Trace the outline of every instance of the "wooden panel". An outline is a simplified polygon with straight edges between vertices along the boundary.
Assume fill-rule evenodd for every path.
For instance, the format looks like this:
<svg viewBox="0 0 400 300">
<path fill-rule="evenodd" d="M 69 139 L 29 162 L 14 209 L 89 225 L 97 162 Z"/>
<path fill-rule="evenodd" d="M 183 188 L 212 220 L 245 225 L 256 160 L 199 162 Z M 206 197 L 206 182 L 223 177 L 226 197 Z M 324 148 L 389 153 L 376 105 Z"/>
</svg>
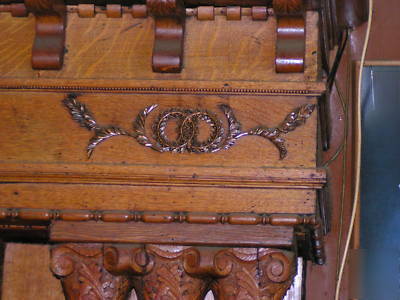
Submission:
<svg viewBox="0 0 400 300">
<path fill-rule="evenodd" d="M 237 225 L 215 224 L 202 225 L 198 224 L 149 224 L 132 222 L 123 224 L 115 223 L 93 222 L 72 222 L 56 221 L 52 223 L 50 234 L 50 240 L 57 242 L 84 242 L 117 243 L 134 243 L 192 245 L 227 246 L 268 247 L 291 247 L 293 244 L 293 227 L 282 226 L 260 225 L 256 226 L 250 225 Z"/>
<path fill-rule="evenodd" d="M 151 56 L 153 45 L 153 18 L 141 19 L 133 19 L 128 14 L 120 18 L 108 18 L 104 15 L 99 15 L 94 18 L 79 18 L 77 14 L 68 14 L 68 20 L 65 62 L 62 71 L 33 71 L 30 65 L 30 53 L 34 32 L 34 17 L 22 18 L 13 18 L 7 14 L 0 14 L 0 26 L 3 38 L 0 42 L 0 78 L 8 78 L 7 82 L 26 84 L 26 81 L 10 80 L 8 79 L 36 79 L 35 84 L 45 85 L 57 79 L 57 84 L 72 83 L 82 85 L 95 78 L 99 80 L 97 84 L 134 80 L 170 80 L 179 81 L 184 80 L 203 81 L 219 81 L 223 83 L 240 80 L 257 82 L 259 88 L 263 87 L 262 82 L 272 81 L 277 82 L 281 81 L 300 82 L 314 82 L 318 80 L 318 13 L 310 12 L 307 19 L 306 65 L 305 74 L 276 74 L 274 65 L 275 45 L 275 18 L 271 17 L 267 22 L 253 21 L 248 17 L 243 17 L 241 21 L 226 21 L 225 17 L 216 17 L 215 21 L 200 22 L 193 18 L 187 18 L 186 25 L 184 68 L 181 74 L 154 74 L 151 69 Z"/>
<path fill-rule="evenodd" d="M 50 262 L 49 245 L 44 245 L 24 244 L 8 243 L 6 247 L 6 252 L 4 264 L 4 272 L 2 294 L 1 300 L 22 300 L 35 299 L 58 300 L 64 299 L 64 295 L 59 281 L 52 274 L 49 268 Z"/>
<path fill-rule="evenodd" d="M 280 213 L 315 214 L 315 204 L 316 194 L 315 190 L 299 189 L 254 189 L 244 188 L 240 189 L 230 188 L 200 188 L 163 186 L 159 187 L 112 185 L 104 185 L 48 184 L 2 184 L 0 191 L 0 207 L 33 208 L 58 209 L 120 210 L 155 211 L 182 211 L 226 213 L 231 212 Z"/>
<path fill-rule="evenodd" d="M 288 154 L 285 159 L 279 160 L 279 152 L 271 142 L 258 136 L 243 137 L 230 149 L 217 152 L 200 154 L 188 153 L 179 154 L 167 152 L 161 153 L 144 147 L 129 137 L 115 137 L 101 144 L 95 151 L 91 159 L 87 159 L 86 148 L 92 133 L 81 127 L 74 121 L 62 103 L 66 95 L 53 93 L 17 93 L 9 92 L 0 94 L 0 114 L 3 126 L 0 127 L 0 135 L 2 139 L 0 146 L 0 162 L 8 164 L 8 171 L 12 170 L 11 164 L 36 164 L 40 163 L 55 164 L 61 168 L 57 170 L 64 172 L 64 165 L 73 164 L 86 171 L 89 166 L 95 165 L 105 173 L 118 173 L 117 166 L 130 167 L 133 172 L 138 173 L 140 166 L 168 166 L 172 168 L 180 166 L 232 168 L 245 167 L 316 168 L 316 131 L 317 111 L 315 110 L 305 124 L 283 136 L 286 140 Z M 315 98 L 297 97 L 226 96 L 168 95 L 129 95 L 85 94 L 78 97 L 94 115 L 98 123 L 105 126 L 112 124 L 132 132 L 132 122 L 141 110 L 152 104 L 161 104 L 158 108 L 148 116 L 147 125 L 148 136 L 152 137 L 151 124 L 161 112 L 173 107 L 206 109 L 214 113 L 227 126 L 226 118 L 217 105 L 222 103 L 229 104 L 245 131 L 259 126 L 274 127 L 279 125 L 289 113 L 302 105 L 315 103 Z"/>
</svg>

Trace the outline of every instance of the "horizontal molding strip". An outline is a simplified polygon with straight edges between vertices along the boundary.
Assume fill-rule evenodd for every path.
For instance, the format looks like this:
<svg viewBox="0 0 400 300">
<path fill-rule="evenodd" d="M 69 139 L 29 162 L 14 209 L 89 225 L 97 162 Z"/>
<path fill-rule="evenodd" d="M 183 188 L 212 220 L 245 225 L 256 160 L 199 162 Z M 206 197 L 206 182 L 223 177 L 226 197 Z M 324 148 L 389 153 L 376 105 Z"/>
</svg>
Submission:
<svg viewBox="0 0 400 300">
<path fill-rule="evenodd" d="M 229 168 L 223 173 L 217 170 L 213 172 L 213 167 L 203 173 L 201 168 L 186 169 L 187 172 L 167 172 L 163 172 L 162 167 L 158 167 L 161 173 L 155 174 L 110 173 L 100 172 L 68 171 L 61 172 L 53 171 L 47 172 L 30 170 L 27 167 L 26 171 L 9 171 L 3 170 L 0 166 L 0 182 L 7 183 L 52 183 L 75 184 L 96 184 L 154 186 L 178 186 L 236 188 L 274 188 L 297 189 L 322 189 L 326 182 L 326 175 L 324 170 L 314 169 L 272 169 L 267 172 L 259 172 L 257 175 L 257 169 L 249 170 L 246 175 L 241 168 L 241 176 L 234 176 L 236 169 L 230 170 Z"/>
<path fill-rule="evenodd" d="M 0 221 L 3 223 L 11 223 L 17 221 L 37 222 L 38 221 L 55 221 L 55 220 L 76 222 L 93 221 L 97 221 L 123 223 L 132 222 L 155 223 L 171 223 L 208 224 L 254 225 L 271 225 L 282 226 L 311 225 L 315 226 L 319 224 L 319 221 L 315 215 L 279 214 L 223 213 L 204 213 L 178 212 L 126 211 L 102 211 L 80 210 L 57 210 L 37 209 L 15 208 L 0 208 Z"/>
<path fill-rule="evenodd" d="M 154 212 L 148 211 L 144 212 L 134 211 L 100 211 L 78 210 L 57 210 L 35 209 L 13 208 L 0 208 L 0 230 L 50 230 L 46 225 L 38 224 L 38 222 L 56 222 L 60 221 L 71 222 L 94 222 L 129 223 L 136 222 L 164 224 L 177 223 L 202 224 L 258 225 L 281 226 L 293 226 L 304 225 L 310 227 L 312 231 L 313 260 L 318 264 L 324 264 L 325 260 L 325 255 L 322 230 L 321 221 L 316 215 L 276 214 L 214 213 L 167 212 Z M 26 223 L 28 224 L 18 224 L 18 222 Z"/>
<path fill-rule="evenodd" d="M 61 78 L 57 80 L 42 78 L 40 80 L 30 79 L 23 80 L 19 79 L 0 79 L 0 89 L 5 91 L 14 90 L 24 91 L 71 92 L 104 93 L 131 93 L 154 94 L 198 94 L 213 95 L 217 94 L 224 95 L 278 95 L 301 96 L 319 96 L 324 93 L 326 89 L 324 82 L 274 82 L 244 81 L 204 81 L 182 80 L 124 80 L 122 81 L 85 79 L 79 80 L 73 79 L 69 80 Z"/>
</svg>

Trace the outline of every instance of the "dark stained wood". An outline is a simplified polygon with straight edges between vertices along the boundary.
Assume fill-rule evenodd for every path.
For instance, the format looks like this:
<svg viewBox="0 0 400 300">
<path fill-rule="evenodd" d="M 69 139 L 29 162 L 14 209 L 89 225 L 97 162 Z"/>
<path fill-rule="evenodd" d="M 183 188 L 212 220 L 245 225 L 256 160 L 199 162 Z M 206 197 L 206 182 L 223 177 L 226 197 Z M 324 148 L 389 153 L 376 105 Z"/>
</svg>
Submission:
<svg viewBox="0 0 400 300">
<path fill-rule="evenodd" d="M 166 1 L 158 0 L 149 0 L 147 3 L 147 7 L 150 14 L 155 18 L 154 29 L 155 30 L 152 63 L 152 68 L 154 72 L 167 73 L 178 73 L 181 71 L 183 63 L 183 58 L 185 22 L 185 9 L 182 0 L 170 0 Z"/>
<path fill-rule="evenodd" d="M 274 0 L 273 3 L 274 11 L 277 17 L 277 27 L 276 32 L 277 34 L 275 60 L 276 72 L 280 73 L 303 72 L 304 70 L 305 44 L 305 16 L 303 0 L 293 0 L 289 1 L 283 0 Z"/>
<path fill-rule="evenodd" d="M 335 3 L 338 25 L 342 28 L 346 27 L 350 27 L 354 28 L 360 25 L 367 20 L 368 16 L 368 0 L 345 0 L 347 1 L 336 0 Z M 385 7 L 394 7 L 386 2 Z M 379 3 L 381 1 L 374 1 Z"/>
<path fill-rule="evenodd" d="M 210 283 L 214 294 L 218 299 L 281 299 L 292 282 L 296 267 L 296 259 L 294 253 L 271 248 L 238 248 L 230 249 L 176 246 L 147 245 L 143 247 L 137 246 L 106 246 L 104 250 L 104 266 L 112 273 L 116 275 L 129 275 L 132 280 L 137 293 L 141 299 L 162 299 L 169 296 L 174 298 L 196 300 L 202 299 L 206 293 Z"/>
<path fill-rule="evenodd" d="M 231 245 L 244 246 L 291 247 L 293 240 L 293 228 L 288 226 L 253 225 L 199 224 L 187 224 L 127 223 L 123 224 L 117 223 L 91 222 L 74 222 L 54 221 L 50 230 L 50 240 L 57 242 L 82 242 L 86 241 L 90 242 L 111 243 L 148 243 L 169 244 L 200 245 L 227 246 Z"/>
<path fill-rule="evenodd" d="M 66 23 L 66 9 L 63 0 L 58 0 L 54 1 L 50 0 L 26 0 L 25 3 L 27 10 L 34 13 L 36 20 L 35 38 L 32 48 L 32 69 L 60 69 L 63 64 Z"/>
<path fill-rule="evenodd" d="M 280 73 L 300 72 L 304 71 L 305 40 L 305 20 L 301 17 L 279 17 L 277 25 L 276 61 L 276 71 Z"/>
</svg>

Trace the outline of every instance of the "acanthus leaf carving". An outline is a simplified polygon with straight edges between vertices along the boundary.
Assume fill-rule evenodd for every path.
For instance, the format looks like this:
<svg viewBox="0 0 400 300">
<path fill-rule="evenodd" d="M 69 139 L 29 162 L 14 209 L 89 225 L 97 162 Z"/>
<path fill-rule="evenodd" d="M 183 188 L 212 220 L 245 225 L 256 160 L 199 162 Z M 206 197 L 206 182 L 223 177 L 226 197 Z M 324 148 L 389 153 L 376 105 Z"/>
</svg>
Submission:
<svg viewBox="0 0 400 300">
<path fill-rule="evenodd" d="M 130 290 L 131 284 L 129 280 L 124 276 L 112 276 L 103 266 L 102 246 L 97 244 L 65 244 L 56 246 L 51 250 L 51 269 L 56 277 L 61 279 L 64 292 L 66 299 L 75 300 L 81 299 L 90 300 L 121 300 L 126 298 Z"/>
</svg>

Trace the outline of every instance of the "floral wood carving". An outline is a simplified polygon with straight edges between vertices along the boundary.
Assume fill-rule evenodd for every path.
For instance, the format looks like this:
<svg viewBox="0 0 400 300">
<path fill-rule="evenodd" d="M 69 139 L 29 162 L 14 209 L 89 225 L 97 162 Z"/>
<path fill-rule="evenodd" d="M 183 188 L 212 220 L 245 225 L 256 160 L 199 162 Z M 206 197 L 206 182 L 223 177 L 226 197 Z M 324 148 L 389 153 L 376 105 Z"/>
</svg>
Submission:
<svg viewBox="0 0 400 300">
<path fill-rule="evenodd" d="M 66 299 L 73 300 L 121 300 L 126 299 L 131 289 L 131 284 L 127 277 L 123 276 L 112 276 L 103 266 L 103 255 L 102 246 L 97 244 L 65 244 L 53 248 L 51 252 L 51 270 L 61 281 Z"/>
<path fill-rule="evenodd" d="M 139 143 L 144 146 L 160 152 L 172 152 L 181 153 L 185 152 L 200 153 L 213 153 L 224 149 L 226 150 L 233 146 L 237 140 L 245 136 L 260 136 L 272 142 L 279 151 L 281 160 L 287 156 L 287 148 L 283 136 L 304 124 L 311 115 L 315 107 L 313 104 L 306 104 L 299 107 L 290 112 L 278 127 L 270 127 L 261 126 L 243 132 L 240 122 L 237 120 L 231 107 L 225 104 L 220 104 L 219 108 L 224 114 L 228 122 L 228 126 L 226 134 L 222 121 L 213 113 L 207 110 L 174 108 L 161 112 L 156 120 L 152 123 L 153 139 L 150 139 L 146 131 L 146 120 L 148 116 L 158 105 L 155 104 L 145 108 L 137 116 L 133 125 L 133 132 L 114 126 L 103 126 L 98 123 L 92 114 L 85 105 L 79 102 L 74 94 L 70 94 L 63 102 L 74 120 L 82 127 L 94 132 L 94 136 L 91 138 L 87 147 L 87 153 L 90 158 L 97 145 L 114 136 L 124 135 L 134 138 Z M 209 137 L 204 141 L 198 141 L 199 126 L 199 122 L 203 122 L 209 126 L 210 130 Z M 177 136 L 175 140 L 170 140 L 166 133 L 166 125 L 173 120 L 177 122 Z"/>
</svg>

